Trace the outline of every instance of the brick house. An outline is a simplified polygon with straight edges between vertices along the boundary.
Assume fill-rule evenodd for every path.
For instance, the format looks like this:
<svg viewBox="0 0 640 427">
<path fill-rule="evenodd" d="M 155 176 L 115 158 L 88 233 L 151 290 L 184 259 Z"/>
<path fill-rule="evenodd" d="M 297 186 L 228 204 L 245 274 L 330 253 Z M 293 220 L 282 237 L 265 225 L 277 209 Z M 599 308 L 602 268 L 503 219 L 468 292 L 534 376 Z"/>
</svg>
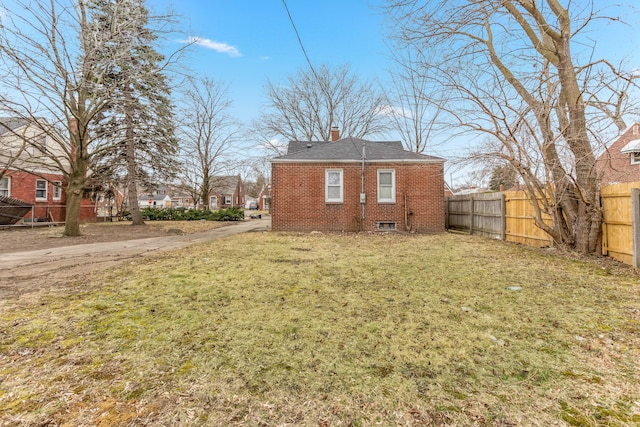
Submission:
<svg viewBox="0 0 640 427">
<path fill-rule="evenodd" d="M 334 133 L 332 142 L 290 142 L 287 154 L 271 159 L 272 169 L 272 195 L 271 199 L 272 229 L 276 231 L 351 231 L 396 230 L 418 232 L 439 232 L 445 230 L 444 194 L 444 159 L 415 153 L 404 150 L 400 141 L 376 142 L 349 137 L 340 140 Z"/>
<path fill-rule="evenodd" d="M 640 124 L 634 123 L 620 134 L 597 159 L 597 168 L 600 179 L 603 184 L 640 181 Z"/>
<path fill-rule="evenodd" d="M 240 207 L 244 206 L 245 196 L 243 186 L 243 182 L 240 175 L 235 175 L 231 176 L 215 176 L 211 178 L 212 186 L 209 203 L 209 209 L 225 209 L 233 207 Z"/>
<path fill-rule="evenodd" d="M 271 183 L 266 183 L 262 189 L 258 197 L 258 210 L 270 210 L 271 204 Z"/>
<path fill-rule="evenodd" d="M 63 189 L 65 183 L 63 175 L 56 169 L 55 164 L 49 157 L 62 149 L 51 141 L 49 136 L 35 126 L 31 126 L 28 120 L 16 118 L 0 118 L 0 196 L 10 197 L 33 205 L 33 211 L 28 213 L 25 217 L 28 221 L 32 218 L 42 221 L 64 222 L 66 213 L 66 195 Z M 95 204 L 88 193 L 81 203 L 80 221 L 96 221 L 96 215 Z M 47 157 L 35 147 L 47 147 Z M 60 158 L 64 158 L 64 153 L 60 152 Z"/>
</svg>

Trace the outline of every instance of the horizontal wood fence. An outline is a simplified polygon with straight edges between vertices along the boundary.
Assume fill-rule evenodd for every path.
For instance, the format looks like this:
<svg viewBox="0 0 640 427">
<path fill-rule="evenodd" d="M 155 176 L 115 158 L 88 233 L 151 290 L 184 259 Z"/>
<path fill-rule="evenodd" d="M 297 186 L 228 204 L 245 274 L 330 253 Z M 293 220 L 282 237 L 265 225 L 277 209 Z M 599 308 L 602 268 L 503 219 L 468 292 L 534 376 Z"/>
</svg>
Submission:
<svg viewBox="0 0 640 427">
<path fill-rule="evenodd" d="M 508 191 L 510 192 L 458 195 L 447 198 L 445 205 L 446 209 L 447 229 L 509 241 L 537 247 L 545 247 L 554 245 L 551 237 L 535 224 L 535 210 L 529 198 L 524 191 Z M 603 216 L 602 235 L 602 253 L 634 267 L 640 267 L 640 182 L 605 185 L 601 187 L 601 200 Z M 551 225 L 551 217 L 543 216 L 545 222 Z"/>
</svg>

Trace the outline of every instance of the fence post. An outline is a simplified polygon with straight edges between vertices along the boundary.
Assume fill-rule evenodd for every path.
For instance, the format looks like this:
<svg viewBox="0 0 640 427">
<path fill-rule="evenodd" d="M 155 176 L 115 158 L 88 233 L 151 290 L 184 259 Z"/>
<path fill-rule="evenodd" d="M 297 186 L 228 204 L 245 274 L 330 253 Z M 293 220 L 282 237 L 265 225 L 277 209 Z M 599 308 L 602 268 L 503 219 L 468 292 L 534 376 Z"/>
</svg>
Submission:
<svg viewBox="0 0 640 427">
<path fill-rule="evenodd" d="M 450 199 L 451 198 L 447 197 L 445 199 L 445 230 L 448 230 L 449 228 L 449 205 Z"/>
<path fill-rule="evenodd" d="M 472 193 L 470 196 L 470 225 L 469 234 L 473 236 L 474 226 L 474 212 L 475 214 L 474 205 L 474 196 Z"/>
<path fill-rule="evenodd" d="M 632 254 L 633 261 L 633 265 L 636 269 L 640 267 L 640 189 L 636 188 L 631 188 L 632 210 L 632 230 L 633 256 Z"/>
<path fill-rule="evenodd" d="M 501 226 L 501 239 L 506 242 L 506 197 L 504 192 L 501 192 L 500 207 Z"/>
</svg>

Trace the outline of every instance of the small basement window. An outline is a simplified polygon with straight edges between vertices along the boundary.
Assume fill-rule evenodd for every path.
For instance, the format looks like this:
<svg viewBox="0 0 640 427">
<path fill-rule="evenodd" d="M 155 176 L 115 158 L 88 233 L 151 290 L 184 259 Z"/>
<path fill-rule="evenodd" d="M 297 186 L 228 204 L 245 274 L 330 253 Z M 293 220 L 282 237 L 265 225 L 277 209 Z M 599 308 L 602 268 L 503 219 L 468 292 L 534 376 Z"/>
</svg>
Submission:
<svg viewBox="0 0 640 427">
<path fill-rule="evenodd" d="M 395 231 L 396 229 L 396 222 L 378 222 L 377 225 L 377 230 L 382 231 Z"/>
</svg>

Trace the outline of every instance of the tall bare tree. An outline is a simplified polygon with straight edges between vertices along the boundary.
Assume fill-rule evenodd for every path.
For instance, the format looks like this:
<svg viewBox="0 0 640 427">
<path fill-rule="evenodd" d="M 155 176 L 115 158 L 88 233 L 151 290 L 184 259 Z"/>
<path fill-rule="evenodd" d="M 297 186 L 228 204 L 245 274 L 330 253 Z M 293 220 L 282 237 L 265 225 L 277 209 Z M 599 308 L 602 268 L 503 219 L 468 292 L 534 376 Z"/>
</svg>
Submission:
<svg viewBox="0 0 640 427">
<path fill-rule="evenodd" d="M 323 65 L 316 69 L 299 69 L 295 75 L 289 77 L 286 85 L 280 85 L 269 81 L 266 85 L 265 90 L 268 101 L 268 106 L 257 120 L 252 124 L 253 132 L 263 139 L 264 145 L 271 146 L 272 150 L 277 152 L 281 147 L 273 142 L 282 137 L 286 140 L 306 140 L 329 141 L 331 137 L 331 128 L 335 126 L 339 127 L 342 135 L 360 138 L 382 133 L 387 130 L 388 126 L 382 113 L 385 106 L 384 96 L 370 83 L 360 81 L 347 64 L 333 69 Z"/>
<path fill-rule="evenodd" d="M 398 50 L 393 50 L 394 68 L 389 71 L 392 83 L 385 92 L 388 104 L 386 114 L 391 118 L 391 128 L 399 134 L 406 149 L 418 153 L 422 153 L 436 145 L 436 136 L 441 135 L 440 130 L 441 124 L 437 121 L 443 110 L 439 107 L 443 97 L 438 93 L 441 89 L 439 85 L 434 85 L 433 80 L 429 79 L 420 65 L 426 61 L 419 52 L 415 52 L 413 47 L 409 45 L 406 49 Z"/>
<path fill-rule="evenodd" d="M 573 52 L 583 31 L 594 24 L 598 15 L 592 2 L 570 3 L 565 7 L 557 0 L 419 0 L 399 1 L 389 0 L 388 10 L 395 26 L 396 42 L 421 51 L 426 60 L 420 64 L 422 71 L 446 90 L 448 99 L 440 104 L 446 111 L 452 124 L 487 136 L 487 148 L 482 154 L 501 158 L 511 163 L 521 176 L 537 211 L 536 223 L 553 237 L 556 242 L 573 247 L 582 252 L 596 252 L 599 248 L 601 223 L 595 150 L 596 129 L 591 126 L 599 115 L 595 99 L 603 99 L 601 82 L 615 80 L 611 72 L 606 72 L 608 79 L 600 80 L 592 78 L 597 70 L 604 70 L 610 63 Z M 552 225 L 542 221 L 545 213 L 553 218 Z M 628 98 L 618 91 L 614 98 L 624 101 Z M 609 84 L 609 90 L 615 89 L 615 85 Z"/>
<path fill-rule="evenodd" d="M 80 234 L 79 224 L 81 201 L 93 159 L 107 148 L 89 133 L 89 123 L 107 105 L 110 94 L 98 89 L 106 77 L 107 69 L 99 59 L 103 58 L 107 40 L 94 38 L 89 26 L 90 13 L 84 0 L 53 0 L 38 2 L 16 0 L 10 11 L 3 5 L 0 32 L 0 107 L 4 115 L 25 120 L 39 133 L 45 134 L 48 138 L 24 139 L 25 146 L 35 149 L 43 154 L 40 158 L 46 168 L 53 168 L 63 175 L 67 201 L 64 235 L 75 236 Z M 27 170 L 31 171 L 38 166 L 33 158 Z"/>
<path fill-rule="evenodd" d="M 228 173 L 232 167 L 231 162 L 239 133 L 239 127 L 237 123 L 230 115 L 231 102 L 228 96 L 228 87 L 208 77 L 198 79 L 192 78 L 188 80 L 189 85 L 184 95 L 183 101 L 185 105 L 181 117 L 182 123 L 181 130 L 183 134 L 182 152 L 183 172 L 180 177 L 182 181 L 182 188 L 192 193 L 194 200 L 202 200 L 204 205 L 208 207 L 215 176 L 221 173 Z"/>
</svg>

